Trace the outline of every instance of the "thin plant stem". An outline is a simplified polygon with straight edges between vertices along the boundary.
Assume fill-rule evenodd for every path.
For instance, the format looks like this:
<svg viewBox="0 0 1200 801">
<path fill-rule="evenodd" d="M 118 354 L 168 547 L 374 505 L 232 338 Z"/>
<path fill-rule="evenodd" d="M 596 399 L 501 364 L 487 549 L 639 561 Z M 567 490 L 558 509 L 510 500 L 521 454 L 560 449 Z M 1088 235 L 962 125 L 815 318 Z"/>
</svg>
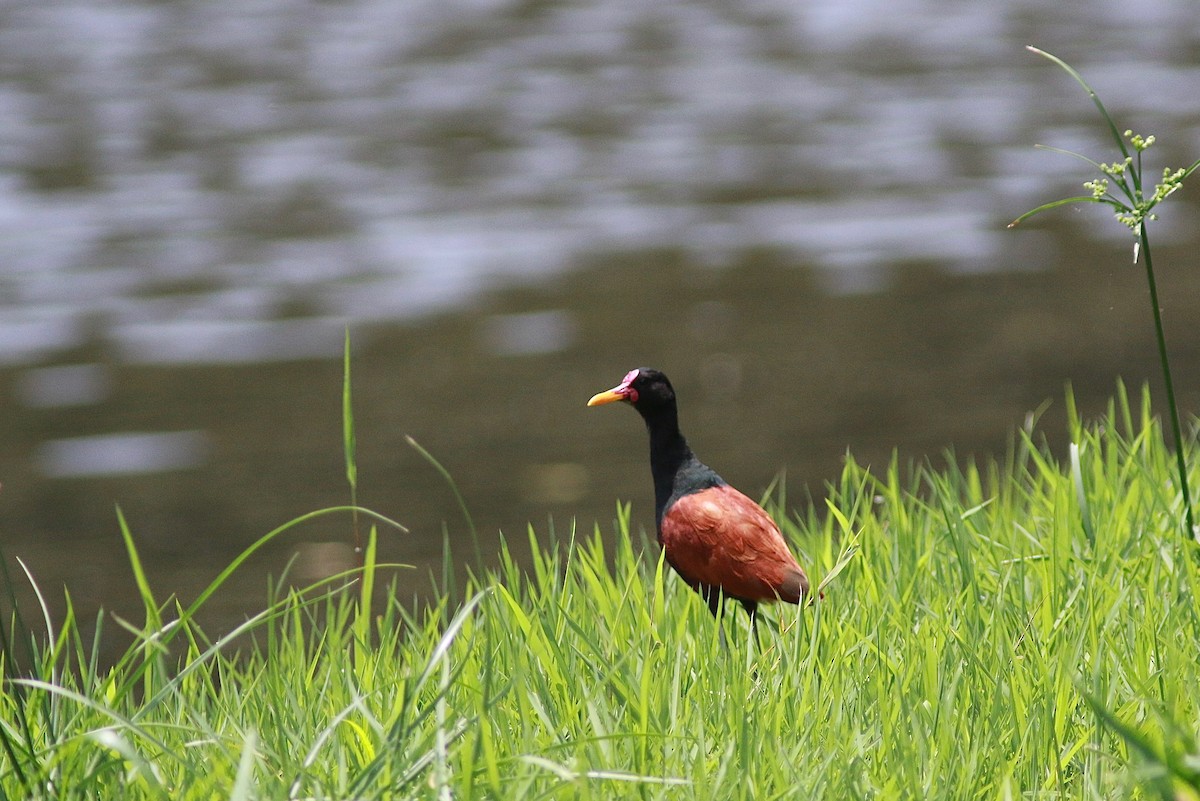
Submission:
<svg viewBox="0 0 1200 801">
<path fill-rule="evenodd" d="M 1196 533 L 1190 496 L 1188 476 L 1184 452 L 1184 443 L 1166 345 L 1165 336 L 1152 261 L 1149 239 L 1144 222 L 1139 228 L 1141 253 L 1144 263 L 1155 327 L 1157 344 L 1165 385 L 1170 421 L 1175 442 L 1175 459 L 1179 477 L 1188 536 L 1195 539 Z"/>
<path fill-rule="evenodd" d="M 1047 58 L 1065 70 L 1088 94 L 1104 119 L 1124 160 L 1110 164 L 1104 164 L 1072 152 L 1049 148 L 1083 160 L 1099 170 L 1103 176 L 1083 185 L 1092 191 L 1092 196 L 1075 196 L 1044 204 L 1020 216 L 1010 224 L 1010 228 L 1038 213 L 1064 205 L 1082 202 L 1102 203 L 1112 207 L 1119 221 L 1135 233 L 1134 262 L 1143 257 L 1153 315 L 1157 344 L 1167 397 L 1170 421 L 1175 443 L 1175 459 L 1183 505 L 1187 538 L 1195 542 L 1198 538 L 1192 507 L 1186 462 L 1185 447 L 1170 367 L 1146 224 L 1155 218 L 1153 209 L 1178 189 L 1186 178 L 1200 166 L 1200 159 L 1185 169 L 1164 170 L 1162 182 L 1156 185 L 1151 196 L 1147 198 L 1143 190 L 1143 165 L 1142 152 L 1154 143 L 1155 136 L 1144 137 L 1127 130 L 1122 134 L 1097 94 L 1076 70 L 1057 56 L 1030 46 L 1029 51 Z M 1128 199 L 1128 204 L 1108 190 L 1112 184 Z M 1126 138 L 1134 152 L 1126 144 Z"/>
<path fill-rule="evenodd" d="M 364 558 L 359 526 L 357 486 L 356 437 L 352 406 L 351 379 L 351 350 L 349 326 L 345 328 L 343 366 L 343 439 L 346 474 L 349 486 L 352 511 L 352 523 L 354 543 L 354 553 L 358 556 L 362 567 Z"/>
</svg>

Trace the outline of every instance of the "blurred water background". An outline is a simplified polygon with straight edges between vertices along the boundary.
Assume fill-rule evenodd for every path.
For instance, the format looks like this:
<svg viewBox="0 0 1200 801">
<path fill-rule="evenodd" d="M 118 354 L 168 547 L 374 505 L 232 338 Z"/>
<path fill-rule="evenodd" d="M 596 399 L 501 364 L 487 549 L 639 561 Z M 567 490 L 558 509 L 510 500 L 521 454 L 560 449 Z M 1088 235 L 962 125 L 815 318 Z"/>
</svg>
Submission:
<svg viewBox="0 0 1200 801">
<path fill-rule="evenodd" d="M 1046 401 L 1045 435 L 1060 443 L 1064 384 L 1072 382 L 1085 413 L 1099 413 L 1119 377 L 1160 386 L 1143 275 L 1130 261 L 1131 237 L 1097 207 L 1075 206 L 1009 232 L 1004 225 L 1035 204 L 1081 190 L 1086 164 L 1032 148 L 1036 141 L 1112 161 L 1115 153 L 1088 98 L 1062 71 L 1022 49 L 1032 43 L 1068 59 L 1092 82 L 1122 125 L 1157 137 L 1150 174 L 1200 156 L 1200 19 L 1192 0 L 1037 2 L 1033 0 L 847 0 L 841 3 L 479 0 L 7 1 L 0 11 L 0 536 L 11 571 L 22 558 L 59 614 L 65 584 L 85 620 L 100 606 L 128 616 L 138 609 L 113 507 L 121 504 L 158 592 L 190 600 L 241 548 L 295 515 L 348 501 L 341 447 L 341 341 L 347 324 L 352 332 L 361 502 L 411 528 L 382 534 L 383 558 L 417 565 L 400 576 L 400 593 L 426 593 L 447 539 L 467 558 L 466 527 L 444 482 L 403 439 L 411 434 L 453 473 L 474 516 L 486 560 L 501 533 L 520 545 L 527 529 L 609 526 L 618 499 L 632 501 L 635 526 L 654 525 L 642 424 L 627 408 L 584 409 L 585 400 L 640 364 L 664 368 L 680 390 L 684 429 L 703 458 L 753 496 L 784 474 L 790 504 L 803 508 L 836 476 L 847 449 L 869 464 L 1002 453 L 1015 428 Z M 1152 233 L 1184 412 L 1200 410 L 1200 233 L 1196 186 L 1170 201 Z M 347 519 L 323 518 L 290 533 L 249 563 L 207 613 L 218 631 L 263 605 L 269 574 L 307 582 L 354 564 Z"/>
</svg>

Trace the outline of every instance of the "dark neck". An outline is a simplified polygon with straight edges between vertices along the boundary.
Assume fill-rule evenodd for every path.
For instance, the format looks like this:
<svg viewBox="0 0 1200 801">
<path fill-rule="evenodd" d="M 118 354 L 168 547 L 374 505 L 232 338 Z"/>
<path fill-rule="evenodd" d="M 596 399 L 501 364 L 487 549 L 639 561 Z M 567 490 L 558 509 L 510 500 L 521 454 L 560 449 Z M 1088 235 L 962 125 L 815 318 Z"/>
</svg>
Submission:
<svg viewBox="0 0 1200 801">
<path fill-rule="evenodd" d="M 724 483 L 715 472 L 700 462 L 693 453 L 679 429 L 676 410 L 670 407 L 643 414 L 649 434 L 651 470 L 655 491 L 656 521 L 660 523 L 668 506 L 680 497 L 696 491 Z"/>
</svg>

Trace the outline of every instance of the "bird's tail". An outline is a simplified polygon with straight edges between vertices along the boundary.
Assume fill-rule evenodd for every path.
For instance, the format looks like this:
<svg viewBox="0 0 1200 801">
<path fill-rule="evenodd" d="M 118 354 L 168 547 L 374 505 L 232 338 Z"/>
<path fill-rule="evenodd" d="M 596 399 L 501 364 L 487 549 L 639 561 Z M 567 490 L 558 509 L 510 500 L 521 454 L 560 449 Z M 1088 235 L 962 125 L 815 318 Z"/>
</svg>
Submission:
<svg viewBox="0 0 1200 801">
<path fill-rule="evenodd" d="M 810 587 L 808 578 L 804 571 L 797 567 L 787 572 L 779 588 L 779 599 L 796 605 L 809 595 Z"/>
</svg>

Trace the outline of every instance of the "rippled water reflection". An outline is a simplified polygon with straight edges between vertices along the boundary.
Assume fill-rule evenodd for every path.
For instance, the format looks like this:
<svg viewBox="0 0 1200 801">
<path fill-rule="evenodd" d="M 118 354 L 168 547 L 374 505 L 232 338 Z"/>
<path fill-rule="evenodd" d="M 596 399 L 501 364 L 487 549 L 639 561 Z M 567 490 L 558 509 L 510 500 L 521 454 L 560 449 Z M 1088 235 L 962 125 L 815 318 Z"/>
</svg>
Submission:
<svg viewBox="0 0 1200 801">
<path fill-rule="evenodd" d="M 0 103 L 6 166 L 0 212 L 7 362 L 30 362 L 99 336 L 125 361 L 253 360 L 311 355 L 322 346 L 291 348 L 254 342 L 306 335 L 266 325 L 292 309 L 316 318 L 387 320 L 460 303 L 496 279 L 536 279 L 572 268 L 584 256 L 613 249 L 683 247 L 704 263 L 726 263 L 747 249 L 771 247 L 823 268 L 833 289 L 860 291 L 880 287 L 891 265 L 919 260 L 965 271 L 1004 269 L 1016 248 L 998 224 L 1051 192 L 1048 174 L 1077 176 L 1079 164 L 1030 150 L 1033 140 L 1094 150 L 1099 129 L 1078 86 L 1019 47 L 1030 40 L 1074 58 L 1124 118 L 1156 126 L 1177 155 L 1200 147 L 1196 16 L 1189 2 L 1091 3 L 1086 13 L 1030 2 L 748 3 L 731 10 L 688 3 L 361 2 L 349 4 L 10 2 L 0 16 Z M 1021 258 L 1056 258 L 1044 243 Z"/>
</svg>

